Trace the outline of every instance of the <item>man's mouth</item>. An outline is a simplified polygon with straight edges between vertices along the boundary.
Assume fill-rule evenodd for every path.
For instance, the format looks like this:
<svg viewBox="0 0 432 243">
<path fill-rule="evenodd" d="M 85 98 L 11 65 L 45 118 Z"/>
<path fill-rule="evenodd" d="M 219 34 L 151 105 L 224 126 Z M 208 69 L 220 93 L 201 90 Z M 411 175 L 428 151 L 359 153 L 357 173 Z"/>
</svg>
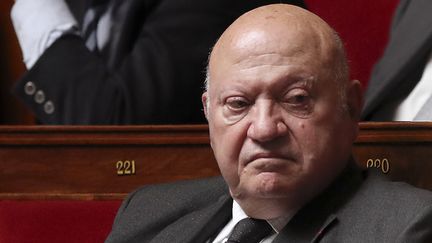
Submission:
<svg viewBox="0 0 432 243">
<path fill-rule="evenodd" d="M 294 161 L 294 159 L 290 156 L 285 155 L 280 153 L 270 152 L 260 152 L 252 155 L 247 161 L 246 165 L 250 163 L 255 162 L 260 164 L 260 167 L 265 167 L 279 165 L 279 167 L 281 163 L 285 163 L 288 161 Z"/>
</svg>

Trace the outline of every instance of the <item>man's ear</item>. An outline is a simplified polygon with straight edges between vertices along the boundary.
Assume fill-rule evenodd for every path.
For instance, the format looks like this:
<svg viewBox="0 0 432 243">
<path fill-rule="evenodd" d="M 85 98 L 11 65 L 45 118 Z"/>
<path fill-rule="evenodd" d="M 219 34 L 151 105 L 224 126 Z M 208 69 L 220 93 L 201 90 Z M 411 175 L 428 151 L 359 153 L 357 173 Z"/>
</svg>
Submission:
<svg viewBox="0 0 432 243">
<path fill-rule="evenodd" d="M 351 80 L 349 83 L 347 95 L 347 102 L 349 113 L 352 119 L 353 119 L 359 122 L 363 104 L 363 92 L 361 84 L 358 80 Z"/>
<path fill-rule="evenodd" d="M 200 100 L 202 100 L 203 110 L 206 118 L 208 121 L 208 103 L 209 101 L 208 92 L 204 92 L 202 95 L 202 99 Z"/>
</svg>

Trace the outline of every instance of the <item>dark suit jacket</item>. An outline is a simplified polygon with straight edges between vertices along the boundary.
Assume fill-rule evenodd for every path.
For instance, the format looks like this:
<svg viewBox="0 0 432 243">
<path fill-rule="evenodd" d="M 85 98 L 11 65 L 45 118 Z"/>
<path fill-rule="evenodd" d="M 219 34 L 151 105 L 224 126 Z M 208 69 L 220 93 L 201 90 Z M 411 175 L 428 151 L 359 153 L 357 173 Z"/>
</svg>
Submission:
<svg viewBox="0 0 432 243">
<path fill-rule="evenodd" d="M 415 86 L 420 79 L 428 57 L 431 53 L 432 47 L 432 17 L 431 13 L 432 7 L 432 1 L 428 0 L 401 0 L 394 17 L 389 42 L 382 57 L 374 68 L 368 86 L 365 98 L 365 104 L 362 116 L 363 120 L 377 120 L 373 117 L 382 112 L 385 107 L 407 96 Z"/>
<path fill-rule="evenodd" d="M 428 191 L 417 189 L 403 183 L 389 182 L 378 171 L 362 172 L 356 168 L 349 168 L 324 192 L 300 210 L 290 221 L 275 239 L 275 243 L 290 242 L 381 242 L 432 242 L 432 193 Z M 143 187 L 132 194 L 124 201 L 116 217 L 111 234 L 106 241 L 107 243 L 122 242 L 172 242 L 193 243 L 204 242 L 215 237 L 231 218 L 232 201 L 225 184 L 220 177 L 211 179 Z"/>
<path fill-rule="evenodd" d="M 15 92 L 31 109 L 42 123 L 49 124 L 121 124 L 194 123 L 204 122 L 200 97 L 205 77 L 204 73 L 208 54 L 211 47 L 228 25 L 245 12 L 259 6 L 282 1 L 270 0 L 242 0 L 238 1 L 224 0 L 206 0 L 112 0 L 108 3 L 114 6 L 113 23 L 109 45 L 98 55 L 91 52 L 86 48 L 82 38 L 74 35 L 65 36 L 54 43 L 16 85 Z M 34 95 L 29 95 L 24 92 L 25 84 L 29 81 L 34 82 L 38 90 L 44 91 L 45 98 L 42 103 L 35 102 Z M 77 19 L 81 22 L 87 5 L 80 1 L 69 1 Z M 47 101 L 51 101 L 55 108 L 53 114 L 48 114 L 44 108 Z M 301 0 L 287 0 L 282 2 L 304 5 Z"/>
</svg>

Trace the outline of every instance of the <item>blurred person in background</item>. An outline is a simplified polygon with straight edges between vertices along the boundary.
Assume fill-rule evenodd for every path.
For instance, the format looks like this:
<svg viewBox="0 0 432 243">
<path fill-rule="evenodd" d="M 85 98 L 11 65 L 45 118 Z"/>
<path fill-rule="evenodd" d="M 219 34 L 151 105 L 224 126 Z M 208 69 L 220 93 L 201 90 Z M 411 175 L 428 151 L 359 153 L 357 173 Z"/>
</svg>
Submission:
<svg viewBox="0 0 432 243">
<path fill-rule="evenodd" d="M 281 1 L 261 0 L 219 1 L 165 0 L 95 0 L 91 1 L 75 0 L 17 0 L 12 10 L 11 15 L 28 72 L 17 82 L 14 91 L 35 114 L 41 124 L 145 124 L 204 123 L 205 119 L 201 113 L 199 95 L 202 91 L 202 75 L 204 71 L 209 48 L 216 42 L 217 38 L 232 21 L 243 13 L 258 6 Z M 301 0 L 290 0 L 286 2 L 304 6 Z"/>
</svg>

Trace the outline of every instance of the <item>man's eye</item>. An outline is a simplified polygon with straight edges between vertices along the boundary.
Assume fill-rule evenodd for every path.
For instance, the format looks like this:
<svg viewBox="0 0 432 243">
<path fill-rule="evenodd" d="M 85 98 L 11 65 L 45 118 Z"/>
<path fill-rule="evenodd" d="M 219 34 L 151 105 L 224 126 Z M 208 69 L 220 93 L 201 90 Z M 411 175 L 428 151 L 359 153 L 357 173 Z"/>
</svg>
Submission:
<svg viewBox="0 0 432 243">
<path fill-rule="evenodd" d="M 309 109 L 310 106 L 312 101 L 310 95 L 305 90 L 301 89 L 295 89 L 288 92 L 288 93 L 285 97 L 285 103 L 292 109 L 296 109 L 300 110 Z"/>
<path fill-rule="evenodd" d="M 230 109 L 234 111 L 240 111 L 248 107 L 249 106 L 249 102 L 245 99 L 240 97 L 231 97 L 226 100 L 226 104 L 228 107 Z"/>
<path fill-rule="evenodd" d="M 302 104 L 306 104 L 304 103 L 308 102 L 309 98 L 307 95 L 302 94 L 298 94 L 290 97 L 289 96 L 288 103 L 301 105 Z"/>
</svg>

